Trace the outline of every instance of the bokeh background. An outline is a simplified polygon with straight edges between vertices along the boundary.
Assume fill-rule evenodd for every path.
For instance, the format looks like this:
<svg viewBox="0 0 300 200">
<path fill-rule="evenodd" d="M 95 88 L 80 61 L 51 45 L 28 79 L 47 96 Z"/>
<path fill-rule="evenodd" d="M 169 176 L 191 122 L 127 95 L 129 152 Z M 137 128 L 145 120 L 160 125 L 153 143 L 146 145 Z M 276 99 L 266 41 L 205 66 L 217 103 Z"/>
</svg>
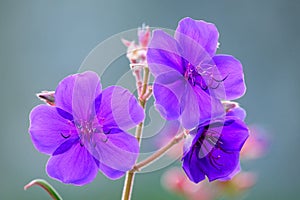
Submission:
<svg viewBox="0 0 300 200">
<path fill-rule="evenodd" d="M 44 178 L 60 191 L 64 199 L 120 199 L 123 180 L 113 181 L 109 180 L 99 173 L 94 182 L 83 187 L 64 185 L 47 177 L 45 167 L 48 157 L 39 153 L 34 149 L 27 131 L 29 124 L 28 116 L 32 108 L 40 103 L 34 94 L 42 90 L 54 90 L 58 82 L 68 75 L 77 72 L 83 60 L 95 46 L 112 35 L 140 26 L 144 21 L 147 25 L 175 29 L 179 20 L 187 16 L 216 23 L 220 33 L 220 52 L 234 55 L 242 61 L 244 68 L 248 90 L 246 95 L 238 101 L 248 111 L 247 124 L 259 124 L 269 131 L 271 142 L 269 153 L 263 158 L 246 164 L 245 168 L 257 173 L 259 177 L 258 182 L 253 189 L 245 195 L 242 199 L 300 199 L 300 179 L 299 175 L 300 163 L 299 151 L 300 131 L 299 125 L 300 71 L 299 60 L 300 32 L 300 0 L 246 0 L 206 1 L 202 0 L 186 1 L 114 1 L 91 1 L 27 0 L 23 1 L 11 0 L 0 0 L 0 99 L 0 199 L 49 199 L 46 193 L 37 187 L 25 192 L 22 187 L 34 178 Z M 161 170 L 137 175 L 132 199 L 181 199 L 167 191 L 160 185 L 160 176 L 167 168 Z M 121 64 L 112 70 L 115 75 L 106 80 L 113 81 L 122 73 L 128 71 L 125 55 Z"/>
</svg>

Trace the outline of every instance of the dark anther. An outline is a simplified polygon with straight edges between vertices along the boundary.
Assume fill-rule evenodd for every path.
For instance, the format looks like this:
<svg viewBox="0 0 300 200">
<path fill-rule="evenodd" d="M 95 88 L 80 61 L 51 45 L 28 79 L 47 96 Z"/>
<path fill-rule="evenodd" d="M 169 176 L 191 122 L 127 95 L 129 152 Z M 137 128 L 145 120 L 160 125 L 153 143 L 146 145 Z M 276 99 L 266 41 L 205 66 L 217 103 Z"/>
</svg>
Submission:
<svg viewBox="0 0 300 200">
<path fill-rule="evenodd" d="M 202 84 L 199 84 L 200 86 L 203 90 L 207 90 L 208 88 L 208 86 L 207 85 L 203 86 Z"/>
<path fill-rule="evenodd" d="M 105 143 L 108 141 L 108 137 L 105 138 L 107 139 L 101 140 Z"/>
<path fill-rule="evenodd" d="M 216 79 L 213 77 L 212 78 L 213 80 L 219 83 L 224 81 L 228 78 L 229 74 L 227 74 L 224 78 L 220 80 Z"/>
<path fill-rule="evenodd" d="M 217 89 L 220 85 L 219 81 L 218 84 L 214 87 L 210 86 L 211 89 Z"/>
<path fill-rule="evenodd" d="M 80 146 L 83 147 L 84 145 L 81 140 L 80 142 Z"/>
<path fill-rule="evenodd" d="M 66 136 L 61 132 L 61 136 L 66 139 L 70 137 L 71 135 L 70 134 Z"/>
</svg>

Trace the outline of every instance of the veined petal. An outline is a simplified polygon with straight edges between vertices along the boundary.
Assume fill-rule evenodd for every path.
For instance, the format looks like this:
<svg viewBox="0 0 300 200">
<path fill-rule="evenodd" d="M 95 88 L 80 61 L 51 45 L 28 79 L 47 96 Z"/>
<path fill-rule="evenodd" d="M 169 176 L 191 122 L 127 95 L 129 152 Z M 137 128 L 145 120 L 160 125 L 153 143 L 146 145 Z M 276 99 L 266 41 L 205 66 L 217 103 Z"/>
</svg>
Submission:
<svg viewBox="0 0 300 200">
<path fill-rule="evenodd" d="M 51 106 L 45 105 L 41 105 L 36 107 L 31 111 L 30 116 L 30 123 L 29 132 L 31 136 L 34 146 L 41 152 L 47 154 L 52 154 L 60 145 L 68 140 L 78 137 L 75 127 L 72 122 L 64 118 L 58 113 L 57 108 Z"/>
<path fill-rule="evenodd" d="M 199 125 L 200 119 L 200 113 L 199 104 L 205 102 L 200 102 L 198 101 L 199 99 L 197 95 L 190 84 L 186 84 L 186 88 L 181 100 L 181 109 L 182 113 L 181 114 L 181 118 L 182 126 L 187 129 L 191 129 Z M 207 105 L 200 105 L 204 107 Z M 204 109 L 208 109 L 210 108 L 206 108 Z"/>
<path fill-rule="evenodd" d="M 224 92 L 216 90 L 215 91 L 215 96 L 216 94 L 219 99 L 227 100 L 231 100 L 236 99 L 244 95 L 246 90 L 246 88 L 244 80 L 244 76 L 243 72 L 242 65 L 239 60 L 238 60 L 232 56 L 228 55 L 217 55 L 213 57 L 214 64 L 218 67 L 216 68 L 219 71 L 214 73 L 214 79 L 217 80 L 224 80 L 221 82 L 223 85 L 224 90 L 225 88 L 225 95 L 227 96 L 224 96 Z"/>
<path fill-rule="evenodd" d="M 180 48 L 177 43 L 176 40 L 166 33 L 161 30 L 156 30 L 153 32 L 153 36 L 148 47 L 147 54 L 147 62 L 149 66 L 150 70 L 154 76 L 158 76 L 159 74 L 164 73 L 175 70 L 182 74 L 184 73 L 184 69 L 182 65 L 181 51 Z"/>
<path fill-rule="evenodd" d="M 233 171 L 233 172 L 226 177 L 218 179 L 220 181 L 226 181 L 230 180 L 241 171 L 241 167 L 240 162 Z"/>
<path fill-rule="evenodd" d="M 241 107 L 235 107 L 237 108 L 233 108 L 229 110 L 226 114 L 226 116 L 231 116 L 236 117 L 243 121 L 245 120 L 246 116 L 246 111 Z"/>
<path fill-rule="evenodd" d="M 186 52 L 185 55 L 192 54 L 199 56 L 200 54 L 194 53 L 196 52 L 194 51 L 199 52 L 199 48 L 198 50 L 197 47 L 196 43 L 203 47 L 201 51 L 205 50 L 211 57 L 215 54 L 217 47 L 219 34 L 217 29 L 214 24 L 205 22 L 201 20 L 194 20 L 188 17 L 183 19 L 178 23 L 178 26 L 175 33 L 175 38 L 179 43 L 185 52 Z M 195 59 L 191 59 L 191 62 L 195 62 L 196 57 L 193 58 Z M 199 64 L 197 63 L 192 63 L 195 64 Z"/>
<path fill-rule="evenodd" d="M 135 163 L 136 159 L 137 159 L 139 150 L 139 146 L 136 138 L 128 133 L 121 131 L 123 130 L 115 129 L 110 133 L 106 134 L 102 133 L 95 133 L 93 136 L 92 143 L 84 143 L 84 145 L 89 151 L 100 163 L 100 169 L 102 164 L 103 164 L 110 169 L 104 169 L 104 174 L 112 178 L 117 178 L 113 174 L 112 170 L 116 170 L 116 173 L 125 172 L 131 169 Z"/>
<path fill-rule="evenodd" d="M 157 77 L 154 83 L 153 88 L 153 94 L 155 99 L 155 103 L 156 107 L 160 113 L 165 119 L 169 120 L 173 120 L 178 118 L 181 114 L 181 101 L 182 97 L 185 92 L 187 83 L 181 74 L 175 71 L 171 71 L 173 72 L 169 72 L 161 74 Z"/>
<path fill-rule="evenodd" d="M 209 181 L 213 181 L 217 179 L 224 178 L 230 175 L 236 168 L 239 163 L 239 153 L 238 151 L 230 152 L 225 152 L 218 148 L 214 148 L 210 153 L 210 154 L 203 158 L 197 161 L 201 163 L 201 168 L 204 173 L 205 173 L 209 180 Z"/>
<path fill-rule="evenodd" d="M 73 95 L 72 104 L 72 113 L 75 121 L 76 119 L 83 120 L 89 120 L 95 116 L 97 111 L 95 109 L 95 100 L 101 93 L 101 85 L 99 76 L 94 72 L 90 71 L 85 72 L 80 74 L 77 74 L 74 83 Z"/>
<path fill-rule="evenodd" d="M 183 162 L 182 166 L 186 174 L 191 181 L 195 183 L 199 183 L 201 181 L 205 179 L 205 175 L 203 171 L 202 172 L 201 164 L 199 161 L 199 159 L 194 151 L 194 149 L 191 149 L 183 158 Z"/>
<path fill-rule="evenodd" d="M 237 151 L 239 152 L 247 139 L 249 135 L 249 131 L 246 125 L 243 121 L 238 118 L 234 117 L 226 117 L 225 125 L 223 128 L 221 136 L 219 139 L 221 142 L 220 144 L 223 150 L 224 149 L 226 151 Z M 226 121 L 228 121 L 231 120 L 234 122 L 226 126 Z"/>
<path fill-rule="evenodd" d="M 76 75 L 71 75 L 63 79 L 58 85 L 55 92 L 55 103 L 56 107 L 57 107 L 71 114 L 72 114 L 72 101 L 74 85 L 75 80 L 77 75 L 75 74 Z"/>
<path fill-rule="evenodd" d="M 97 116 L 100 124 L 102 124 L 107 127 L 118 127 L 123 130 L 127 130 L 135 126 L 144 119 L 144 112 L 142 108 L 138 103 L 135 97 L 127 90 L 121 87 L 116 86 L 112 86 L 103 90 L 102 94 L 100 107 Z"/>
<path fill-rule="evenodd" d="M 88 152 L 86 148 L 78 143 L 67 151 L 65 153 L 53 156 L 50 158 L 47 164 L 47 172 L 49 176 L 60 181 L 64 183 L 69 184 L 80 185 L 78 186 L 84 185 L 93 181 L 97 174 L 98 170 L 97 164 L 92 155 Z"/>
<path fill-rule="evenodd" d="M 125 175 L 126 172 L 125 171 L 121 171 L 111 168 L 107 166 L 102 163 L 100 163 L 99 166 L 100 171 L 106 176 L 113 180 L 119 179 L 120 178 Z"/>
<path fill-rule="evenodd" d="M 78 119 L 85 120 L 89 119 L 93 115 L 95 115 L 95 110 L 94 101 L 97 96 L 101 93 L 101 87 L 100 80 L 97 74 L 91 71 L 86 72 L 72 75 L 67 77 L 60 82 L 56 90 L 55 95 L 55 103 L 57 107 L 73 115 L 74 119 Z"/>
<path fill-rule="evenodd" d="M 215 98 L 208 93 L 203 90 L 200 86 L 197 85 L 193 87 L 195 93 L 197 93 L 198 102 L 200 113 L 199 123 L 197 124 L 201 124 L 206 123 L 212 119 L 218 118 L 224 116 L 225 116 L 225 111 L 223 106 L 220 100 Z"/>
</svg>

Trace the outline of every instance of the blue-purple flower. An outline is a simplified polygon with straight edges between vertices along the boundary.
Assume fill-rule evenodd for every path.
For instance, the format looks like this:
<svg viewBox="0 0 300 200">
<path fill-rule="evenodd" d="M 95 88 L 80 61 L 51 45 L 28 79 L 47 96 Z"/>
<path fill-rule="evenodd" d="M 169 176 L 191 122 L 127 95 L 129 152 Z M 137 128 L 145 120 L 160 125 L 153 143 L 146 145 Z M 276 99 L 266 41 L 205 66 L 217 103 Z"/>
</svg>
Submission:
<svg viewBox="0 0 300 200">
<path fill-rule="evenodd" d="M 55 106 L 44 105 L 40 105 L 34 108 L 30 115 L 30 126 L 29 130 L 34 146 L 41 152 L 52 156 L 48 161 L 46 169 L 49 176 L 62 182 L 77 185 L 83 185 L 89 183 L 96 177 L 98 170 L 111 179 L 117 179 L 124 175 L 126 171 L 130 170 L 134 164 L 137 158 L 139 150 L 137 139 L 126 131 L 135 126 L 144 119 L 144 113 L 135 98 L 129 91 L 117 86 L 111 86 L 102 91 L 99 76 L 93 72 L 84 72 L 86 73 L 72 75 L 67 77 L 60 82 L 55 92 Z"/>
<path fill-rule="evenodd" d="M 243 72 L 241 63 L 235 58 L 229 55 L 216 55 L 219 34 L 214 24 L 204 22 L 187 18 L 183 18 L 179 23 L 175 33 L 174 38 L 161 30 L 157 30 L 153 32 L 153 36 L 148 48 L 147 61 L 150 69 L 155 78 L 153 89 L 157 109 L 166 120 L 180 119 L 184 128 L 190 129 L 209 119 L 224 115 L 224 110 L 220 100 L 232 100 L 241 97 L 245 92 L 245 88 Z"/>
<path fill-rule="evenodd" d="M 225 119 L 215 119 L 209 122 L 202 123 L 195 129 L 190 132 L 185 142 L 183 159 L 183 168 L 190 180 L 196 183 L 200 182 L 207 177 L 211 181 L 219 179 L 223 181 L 231 179 L 234 175 L 240 171 L 239 158 L 240 152 L 245 142 L 249 135 L 248 129 L 246 125 L 242 120 L 243 116 L 241 113 L 239 108 L 235 109 L 231 109 L 231 111 L 227 113 Z"/>
</svg>

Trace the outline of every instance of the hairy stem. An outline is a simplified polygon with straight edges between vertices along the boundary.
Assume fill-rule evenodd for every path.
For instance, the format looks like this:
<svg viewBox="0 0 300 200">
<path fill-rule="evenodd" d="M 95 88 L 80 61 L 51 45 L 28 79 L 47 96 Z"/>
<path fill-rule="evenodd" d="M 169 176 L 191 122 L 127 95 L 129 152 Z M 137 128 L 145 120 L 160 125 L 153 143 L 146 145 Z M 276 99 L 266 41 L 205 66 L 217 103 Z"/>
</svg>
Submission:
<svg viewBox="0 0 300 200">
<path fill-rule="evenodd" d="M 134 171 L 131 171 L 127 172 L 125 180 L 123 189 L 122 200 L 130 200 L 131 198 L 132 189 L 134 180 Z M 149 69 L 146 65 L 143 69 L 144 69 L 144 73 L 142 89 L 141 93 L 139 96 L 139 102 L 140 104 L 143 108 L 145 111 L 146 103 L 147 99 L 146 99 L 142 97 L 146 94 L 148 85 L 149 77 Z M 141 121 L 136 128 L 136 132 L 135 135 L 140 145 L 141 141 L 144 121 Z"/>
<path fill-rule="evenodd" d="M 183 132 L 176 136 L 164 146 L 157 151 L 153 154 L 144 160 L 136 164 L 131 171 L 132 173 L 136 171 L 138 171 L 150 164 L 161 157 L 162 156 L 170 149 L 175 145 L 177 144 L 184 138 L 185 134 L 184 132 Z"/>
</svg>

